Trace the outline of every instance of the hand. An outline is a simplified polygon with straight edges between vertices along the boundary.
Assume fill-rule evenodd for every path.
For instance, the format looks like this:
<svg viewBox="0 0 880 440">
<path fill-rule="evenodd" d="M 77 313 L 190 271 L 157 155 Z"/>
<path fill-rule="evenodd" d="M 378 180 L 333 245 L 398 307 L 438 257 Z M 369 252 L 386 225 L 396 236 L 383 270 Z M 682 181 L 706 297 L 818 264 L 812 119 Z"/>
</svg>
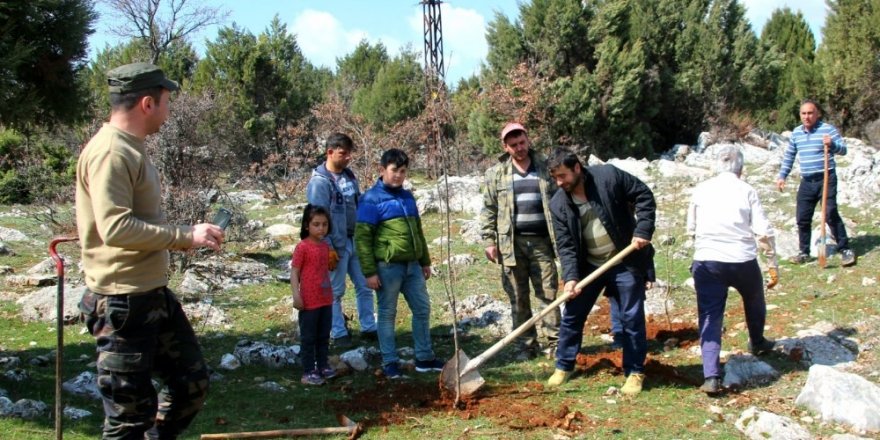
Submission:
<svg viewBox="0 0 880 440">
<path fill-rule="evenodd" d="M 329 251 L 329 260 L 328 267 L 330 271 L 331 271 L 335 270 L 337 266 L 339 261 L 339 257 L 337 252 L 333 249 L 331 248 Z"/>
<path fill-rule="evenodd" d="M 778 268 L 774 267 L 770 267 L 768 270 L 768 281 L 765 287 L 767 289 L 771 289 L 777 285 L 779 280 Z"/>
<path fill-rule="evenodd" d="M 298 291 L 297 293 L 293 293 L 292 297 L 293 303 L 293 307 L 297 310 L 303 310 L 304 306 L 304 302 L 303 301 L 302 296 Z"/>
<path fill-rule="evenodd" d="M 498 262 L 498 253 L 497 246 L 492 245 L 494 246 L 485 247 L 485 254 L 488 260 L 492 262 L 497 264 Z"/>
<path fill-rule="evenodd" d="M 826 134 L 823 137 L 823 147 L 827 150 L 829 150 L 831 145 L 831 139 L 830 135 Z"/>
<path fill-rule="evenodd" d="M 572 280 L 568 281 L 564 284 L 563 293 L 567 295 L 570 295 L 566 301 L 569 301 L 574 298 L 578 296 L 581 292 L 581 290 L 575 291 L 576 284 L 577 286 L 577 281 Z"/>
<path fill-rule="evenodd" d="M 651 290 L 654 286 L 654 282 L 652 281 L 646 281 L 645 285 L 645 289 L 647 290 Z"/>
<path fill-rule="evenodd" d="M 223 230 L 219 226 L 208 223 L 193 225 L 193 237 L 192 248 L 208 247 L 216 251 L 220 251 L 220 246 L 223 240 L 224 234 Z"/>
<path fill-rule="evenodd" d="M 778 178 L 776 181 L 776 186 L 778 190 L 778 191 L 782 192 L 784 190 L 785 186 L 785 180 Z"/>
<path fill-rule="evenodd" d="M 651 244 L 650 240 L 645 239 L 643 238 L 634 236 L 632 239 L 632 244 L 634 244 L 636 248 L 637 249 L 641 249 Z"/>
<path fill-rule="evenodd" d="M 423 266 L 422 268 L 422 272 L 425 279 L 426 280 L 430 279 L 432 272 L 431 266 Z"/>
<path fill-rule="evenodd" d="M 369 288 L 373 290 L 377 290 L 381 287 L 381 283 L 379 278 L 378 275 L 373 275 L 371 276 L 366 278 L 366 283 Z"/>
</svg>

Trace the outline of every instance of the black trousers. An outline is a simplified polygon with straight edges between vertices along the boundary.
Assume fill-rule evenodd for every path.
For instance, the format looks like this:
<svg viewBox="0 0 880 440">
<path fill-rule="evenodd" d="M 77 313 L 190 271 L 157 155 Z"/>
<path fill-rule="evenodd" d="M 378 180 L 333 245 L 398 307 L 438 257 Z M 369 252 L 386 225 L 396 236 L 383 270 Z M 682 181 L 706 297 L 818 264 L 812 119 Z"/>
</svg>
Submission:
<svg viewBox="0 0 880 440">
<path fill-rule="evenodd" d="M 796 205 L 796 217 L 799 239 L 799 249 L 802 254 L 809 255 L 810 251 L 811 225 L 817 203 L 821 203 L 823 187 L 823 173 L 817 173 L 803 176 L 797 192 Z M 826 221 L 830 228 L 833 237 L 837 243 L 838 251 L 849 249 L 849 244 L 844 222 L 839 214 L 836 198 L 837 194 L 837 179 L 836 174 L 832 169 L 829 174 L 828 191 L 826 214 Z"/>
<path fill-rule="evenodd" d="M 330 305 L 311 310 L 303 310 L 299 312 L 299 318 L 301 342 L 301 350 L 300 355 L 302 362 L 304 375 L 314 371 L 320 371 L 328 366 L 328 359 L 330 332 L 332 319 L 332 308 Z"/>
</svg>

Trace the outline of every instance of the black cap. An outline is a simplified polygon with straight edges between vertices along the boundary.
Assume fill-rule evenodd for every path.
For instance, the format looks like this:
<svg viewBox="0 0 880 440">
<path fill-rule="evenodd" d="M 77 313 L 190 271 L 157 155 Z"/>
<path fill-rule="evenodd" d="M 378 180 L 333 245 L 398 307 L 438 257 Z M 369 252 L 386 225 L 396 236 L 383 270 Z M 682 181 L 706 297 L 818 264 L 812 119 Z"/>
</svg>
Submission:
<svg viewBox="0 0 880 440">
<path fill-rule="evenodd" d="M 166 78 L 163 71 L 158 67 L 149 63 L 133 63 L 118 67 L 107 72 L 109 89 L 110 93 L 116 93 L 123 94 L 158 87 L 162 87 L 170 91 L 175 91 L 179 89 L 178 83 Z"/>
</svg>

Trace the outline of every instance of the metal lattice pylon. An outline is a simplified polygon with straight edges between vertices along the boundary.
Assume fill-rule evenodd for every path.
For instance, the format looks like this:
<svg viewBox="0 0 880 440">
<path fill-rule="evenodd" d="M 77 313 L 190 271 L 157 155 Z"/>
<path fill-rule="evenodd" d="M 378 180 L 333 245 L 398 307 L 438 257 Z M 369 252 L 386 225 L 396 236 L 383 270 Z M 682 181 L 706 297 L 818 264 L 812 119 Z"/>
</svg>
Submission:
<svg viewBox="0 0 880 440">
<path fill-rule="evenodd" d="M 442 26 L 441 9 L 440 7 L 443 2 L 439 0 L 422 0 L 423 13 L 424 56 L 425 60 L 424 65 L 426 73 L 426 95 L 431 96 L 436 86 L 442 82 L 445 69 L 443 57 L 443 47 Z"/>
</svg>

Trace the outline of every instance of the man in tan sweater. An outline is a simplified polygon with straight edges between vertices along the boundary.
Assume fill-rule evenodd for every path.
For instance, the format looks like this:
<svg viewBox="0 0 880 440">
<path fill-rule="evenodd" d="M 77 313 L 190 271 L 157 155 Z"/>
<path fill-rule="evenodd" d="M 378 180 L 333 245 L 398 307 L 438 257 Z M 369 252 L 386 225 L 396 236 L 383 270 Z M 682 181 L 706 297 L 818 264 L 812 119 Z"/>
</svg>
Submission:
<svg viewBox="0 0 880 440">
<path fill-rule="evenodd" d="M 177 83 L 166 78 L 162 70 L 152 64 L 136 63 L 119 67 L 108 72 L 111 109 L 110 119 L 90 141 L 79 156 L 76 179 L 76 213 L 87 291 L 80 304 L 88 329 L 97 340 L 97 385 L 102 396 L 105 415 L 103 439 L 176 438 L 191 422 L 202 406 L 208 389 L 208 373 L 196 336 L 177 299 L 167 286 L 168 250 L 207 247 L 218 251 L 223 239 L 223 229 L 211 224 L 184 226 L 168 225 L 161 207 L 160 177 L 144 147 L 145 137 L 157 132 L 168 117 L 170 93 L 178 89 Z M 158 396 L 150 381 L 154 371 L 165 385 Z"/>
</svg>

